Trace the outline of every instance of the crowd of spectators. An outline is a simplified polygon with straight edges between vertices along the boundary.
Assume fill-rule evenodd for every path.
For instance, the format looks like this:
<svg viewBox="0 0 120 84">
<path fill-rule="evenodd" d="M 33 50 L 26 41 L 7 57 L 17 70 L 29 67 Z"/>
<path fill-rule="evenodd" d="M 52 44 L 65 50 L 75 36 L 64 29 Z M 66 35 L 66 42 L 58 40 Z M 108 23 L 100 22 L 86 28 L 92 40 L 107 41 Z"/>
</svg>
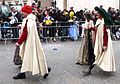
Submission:
<svg viewBox="0 0 120 84">
<path fill-rule="evenodd" d="M 75 13 L 74 8 L 75 7 L 70 7 L 70 9 L 69 10 L 63 9 L 65 10 L 58 10 L 60 9 L 56 7 L 55 4 L 52 3 L 50 7 L 46 7 L 45 10 L 41 9 L 41 2 L 39 1 L 36 3 L 32 3 L 33 13 L 34 14 L 36 15 L 37 21 L 40 27 L 43 31 L 43 37 L 55 37 L 56 35 L 60 36 L 64 36 L 61 40 L 64 41 L 66 40 L 65 36 L 69 36 L 68 35 L 69 31 L 69 26 L 72 24 L 74 24 L 74 22 L 78 22 L 79 28 L 78 26 L 79 36 L 81 36 L 82 30 L 82 26 L 81 28 L 82 22 L 83 24 L 85 20 L 84 13 L 90 13 L 92 18 L 95 24 L 96 20 L 96 14 L 94 10 L 92 11 L 91 11 L 87 9 L 81 9 L 80 11 L 76 11 Z M 23 17 L 19 9 L 20 9 L 21 3 L 20 5 L 18 1 L 17 1 L 15 5 L 19 5 L 19 7 L 18 9 L 11 5 L 12 4 L 6 5 L 4 1 L 0 6 L 1 10 L 0 8 L 0 22 L 2 27 L 7 25 L 2 24 L 2 22 L 8 22 L 10 27 L 15 27 L 20 23 L 18 22 L 22 22 L 22 19 Z M 116 8 L 109 7 L 108 9 L 108 13 L 112 19 L 115 24 L 116 25 L 120 25 L 120 10 L 118 9 L 114 9 Z M 17 28 L 13 28 L 12 30 L 13 34 L 12 38 L 18 38 L 19 34 L 18 36 L 19 33 Z M 2 38 L 4 38 L 5 31 L 1 29 Z M 58 28 L 54 27 L 57 26 L 62 26 Z M 4 10 L 2 9 L 3 5 L 5 9 Z M 55 42 L 55 38 L 50 38 L 53 39 Z M 44 26 L 46 28 L 42 28 Z M 115 33 L 118 31 L 113 32 Z M 26 3 L 23 4 L 26 5 Z M 44 40 L 46 40 L 45 38 Z"/>
</svg>

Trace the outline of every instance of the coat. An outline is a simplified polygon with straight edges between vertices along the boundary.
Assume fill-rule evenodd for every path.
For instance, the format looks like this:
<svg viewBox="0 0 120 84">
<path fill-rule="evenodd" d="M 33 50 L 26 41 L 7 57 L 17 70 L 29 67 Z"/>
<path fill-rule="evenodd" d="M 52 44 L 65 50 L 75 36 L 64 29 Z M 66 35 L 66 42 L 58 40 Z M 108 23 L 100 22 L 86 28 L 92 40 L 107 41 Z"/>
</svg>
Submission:
<svg viewBox="0 0 120 84">
<path fill-rule="evenodd" d="M 78 60 L 78 61 L 80 64 L 91 64 L 90 60 L 93 59 L 94 57 L 92 57 L 92 56 L 94 56 L 94 55 L 92 55 L 93 54 L 93 40 L 90 40 L 93 39 L 93 35 L 92 34 L 93 34 L 92 31 L 89 28 L 94 27 L 93 21 L 91 20 L 89 22 L 85 21 L 85 24 L 83 25 L 83 29 L 84 29 L 84 36 L 81 41 L 81 39 L 80 50 L 79 50 L 79 56 L 77 60 Z M 90 55 L 91 55 L 91 58 L 90 58 Z M 91 52 L 91 53 L 88 52 Z M 92 54 L 91 53 L 92 53 Z M 92 62 L 93 63 L 93 62 Z"/>
<path fill-rule="evenodd" d="M 103 35 L 104 37 L 104 31 L 103 33 L 104 29 L 104 23 L 105 25 L 104 20 L 104 19 L 100 20 L 97 20 L 96 24 L 97 28 L 96 36 L 95 43 L 94 52 L 95 56 L 95 60 L 94 64 L 95 64 L 101 68 L 102 70 L 110 72 L 112 71 L 116 71 L 115 63 L 114 54 L 113 50 L 111 36 L 110 35 L 110 31 L 111 30 L 107 29 L 108 39 L 107 46 L 107 50 L 105 51 L 102 50 L 104 45 L 104 40 Z"/>
<path fill-rule="evenodd" d="M 47 73 L 48 73 L 46 60 L 44 52 L 37 32 L 36 20 L 35 22 L 36 19 L 34 15 L 33 14 L 29 14 L 23 21 L 22 26 L 22 30 L 24 27 L 27 19 L 27 27 L 28 33 L 26 41 L 21 44 L 20 47 L 20 51 L 19 55 L 21 56 L 23 62 L 22 65 L 21 69 L 21 73 L 24 72 L 28 72 L 26 71 L 32 72 L 32 75 L 39 74 L 43 75 L 42 76 Z"/>
</svg>

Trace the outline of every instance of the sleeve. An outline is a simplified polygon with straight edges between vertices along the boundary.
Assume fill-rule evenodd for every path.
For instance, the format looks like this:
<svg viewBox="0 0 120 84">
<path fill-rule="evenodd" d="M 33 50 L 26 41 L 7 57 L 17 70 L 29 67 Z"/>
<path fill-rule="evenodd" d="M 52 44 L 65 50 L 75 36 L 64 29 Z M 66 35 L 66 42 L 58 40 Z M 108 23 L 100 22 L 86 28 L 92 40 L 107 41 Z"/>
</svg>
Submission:
<svg viewBox="0 0 120 84">
<path fill-rule="evenodd" d="M 107 46 L 108 44 L 108 37 L 107 28 L 105 24 L 104 27 L 104 29 L 103 33 L 104 31 L 103 40 L 103 46 Z"/>
<path fill-rule="evenodd" d="M 19 45 L 23 43 L 27 38 L 28 33 L 27 28 L 27 20 L 26 23 L 23 29 L 23 31 L 20 37 L 17 42 Z"/>
<path fill-rule="evenodd" d="M 119 32 L 117 30 L 116 35 L 117 39 L 119 39 L 120 37 Z"/>
<path fill-rule="evenodd" d="M 92 27 L 90 28 L 91 30 L 96 32 L 97 31 L 95 27 Z"/>
</svg>

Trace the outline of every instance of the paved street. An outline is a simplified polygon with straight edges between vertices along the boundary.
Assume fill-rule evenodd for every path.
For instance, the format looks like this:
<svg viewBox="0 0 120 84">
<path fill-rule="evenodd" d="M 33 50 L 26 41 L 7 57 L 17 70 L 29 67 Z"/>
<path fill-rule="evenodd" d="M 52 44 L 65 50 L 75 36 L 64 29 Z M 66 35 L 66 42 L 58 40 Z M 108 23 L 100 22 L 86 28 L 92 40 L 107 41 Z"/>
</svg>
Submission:
<svg viewBox="0 0 120 84">
<path fill-rule="evenodd" d="M 114 41 L 113 44 L 114 45 L 113 47 L 114 49 L 116 62 L 117 72 L 113 73 L 109 73 L 102 71 L 99 67 L 95 67 L 91 75 L 86 77 L 84 76 L 83 76 L 82 72 L 83 70 L 87 70 L 88 66 L 86 66 L 76 65 L 75 63 L 78 56 L 79 50 L 80 41 L 78 41 L 72 42 L 74 41 L 60 42 L 59 41 L 55 43 L 42 43 L 44 48 L 48 65 L 52 68 L 52 70 L 48 78 L 46 79 L 41 79 L 43 78 L 37 75 L 33 76 L 32 77 L 31 73 L 27 73 L 27 78 L 25 79 L 19 80 L 15 80 L 11 77 L 15 74 L 18 73 L 20 69 L 12 63 L 15 47 L 16 46 L 12 43 L 8 42 L 7 43 L 5 46 L 3 42 L 0 42 L 0 84 L 120 84 L 120 53 L 119 55 L 120 49 L 120 41 Z"/>
</svg>

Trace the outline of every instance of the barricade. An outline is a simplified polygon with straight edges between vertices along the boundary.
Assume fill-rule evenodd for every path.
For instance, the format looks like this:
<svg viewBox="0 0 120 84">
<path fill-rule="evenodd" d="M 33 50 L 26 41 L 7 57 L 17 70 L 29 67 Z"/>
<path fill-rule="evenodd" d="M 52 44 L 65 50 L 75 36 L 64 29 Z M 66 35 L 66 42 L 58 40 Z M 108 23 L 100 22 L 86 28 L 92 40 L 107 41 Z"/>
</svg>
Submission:
<svg viewBox="0 0 120 84">
<path fill-rule="evenodd" d="M 5 41 L 5 45 L 7 40 L 13 40 L 11 41 L 16 40 L 17 40 L 19 36 L 19 28 L 18 30 L 17 26 L 12 26 L 7 22 L 3 22 L 2 24 L 1 22 L 0 31 L 0 39 Z M 18 22 L 17 24 L 19 24 Z"/>
<path fill-rule="evenodd" d="M 81 31 L 81 24 L 85 22 L 80 21 L 82 22 L 75 21 L 73 22 L 63 21 L 59 21 L 61 22 L 54 22 L 50 25 L 44 25 L 43 23 L 43 26 L 38 26 L 38 29 L 40 38 L 42 38 L 45 42 L 48 38 L 48 40 L 51 39 L 49 40 L 53 39 L 54 40 L 56 38 L 63 40 L 70 38 L 72 40 L 77 40 L 80 34 L 79 35 L 79 31 Z"/>
<path fill-rule="evenodd" d="M 66 22 L 68 21 L 64 22 L 56 22 L 58 21 L 54 22 L 50 25 L 44 25 L 44 24 L 42 25 L 41 23 L 37 23 L 37 27 L 38 33 L 41 39 L 43 39 L 43 41 L 46 41 L 48 39 L 53 39 L 53 40 L 57 38 L 57 39 L 61 39 L 62 40 L 70 38 L 72 40 L 76 40 L 80 37 L 82 30 L 81 24 L 85 23 L 83 22 L 85 21 L 79 21 L 81 22 L 76 21 L 72 22 Z M 5 40 L 5 44 L 7 40 L 17 40 L 19 37 L 19 29 L 16 27 L 12 27 L 8 24 L 10 23 L 5 22 L 3 24 L 2 22 L 2 27 L 0 27 L 0 38 L 1 40 Z M 112 34 L 112 35 L 116 35 L 115 34 L 117 30 L 120 26 L 120 25 L 111 25 L 113 26 L 109 26 L 110 30 Z"/>
</svg>

